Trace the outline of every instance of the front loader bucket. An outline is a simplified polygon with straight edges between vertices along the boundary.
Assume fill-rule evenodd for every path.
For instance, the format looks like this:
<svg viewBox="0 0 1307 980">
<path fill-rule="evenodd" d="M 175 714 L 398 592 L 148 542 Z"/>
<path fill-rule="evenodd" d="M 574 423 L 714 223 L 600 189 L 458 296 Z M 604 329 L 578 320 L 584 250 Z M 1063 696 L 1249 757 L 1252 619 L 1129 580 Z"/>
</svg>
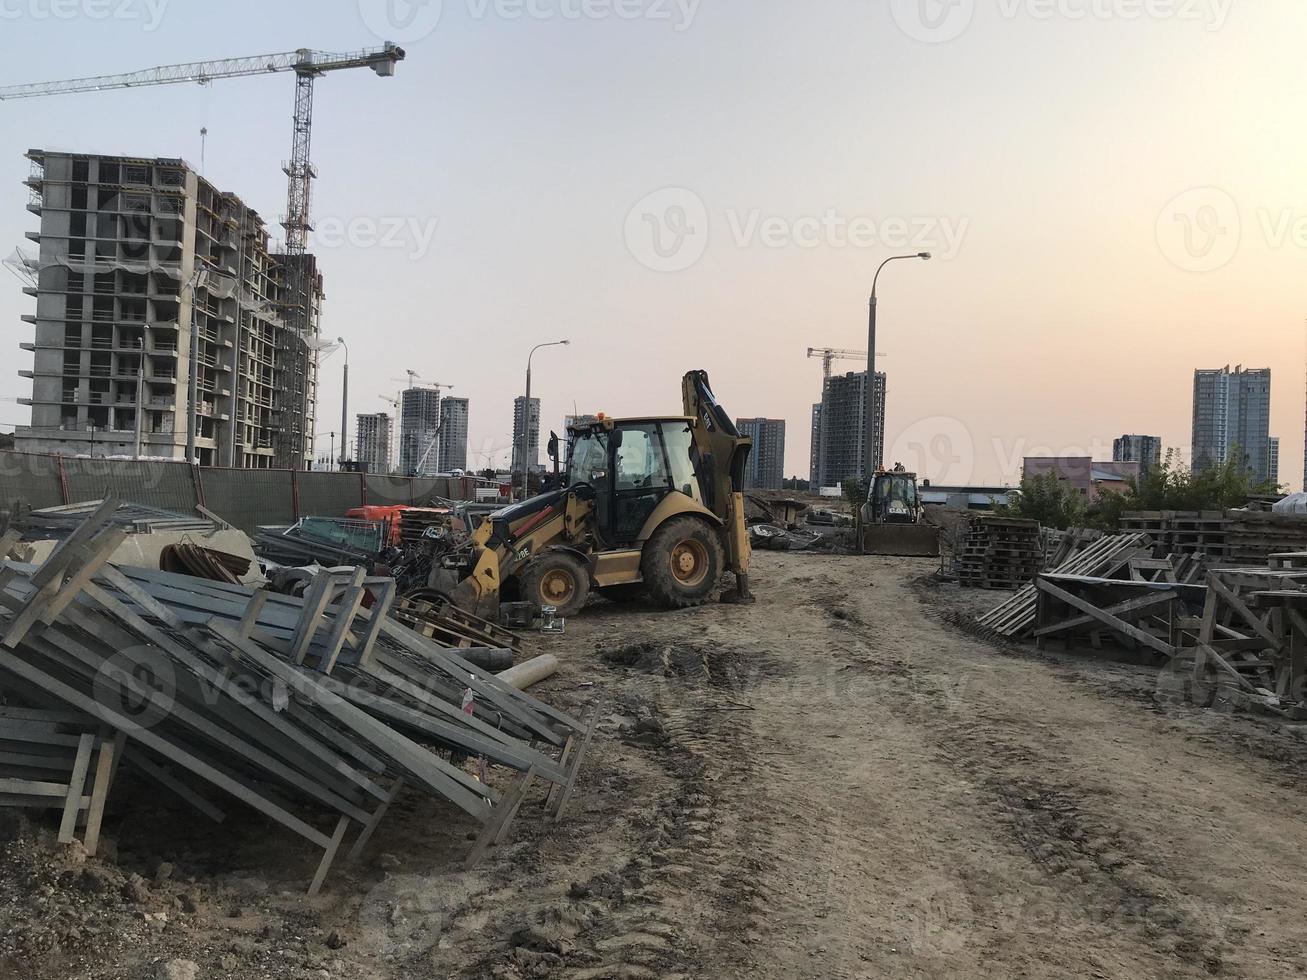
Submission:
<svg viewBox="0 0 1307 980">
<path fill-rule="evenodd" d="M 860 549 L 863 554 L 874 555 L 916 557 L 938 557 L 940 553 L 939 532 L 937 528 L 929 525 L 899 524 L 871 524 L 862 526 L 860 530 Z"/>
</svg>

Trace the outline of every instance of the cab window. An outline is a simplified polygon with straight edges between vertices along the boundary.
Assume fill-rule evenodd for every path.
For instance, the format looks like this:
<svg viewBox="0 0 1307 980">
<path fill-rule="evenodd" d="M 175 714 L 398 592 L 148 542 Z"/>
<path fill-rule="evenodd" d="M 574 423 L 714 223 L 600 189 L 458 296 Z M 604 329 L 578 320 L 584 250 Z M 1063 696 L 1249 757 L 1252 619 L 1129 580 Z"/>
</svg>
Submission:
<svg viewBox="0 0 1307 980">
<path fill-rule="evenodd" d="M 568 470 L 568 485 L 572 486 L 582 482 L 600 489 L 606 484 L 607 470 L 608 442 L 606 434 L 601 431 L 590 431 L 576 437 L 572 446 Z"/>
<path fill-rule="evenodd" d="M 648 424 L 623 427 L 622 441 L 616 452 L 616 487 L 618 491 L 652 488 L 666 488 L 669 484 L 669 476 L 657 425 Z"/>
<path fill-rule="evenodd" d="M 691 429 L 688 422 L 668 422 L 661 425 L 670 470 L 671 484 L 673 488 L 694 499 L 699 500 L 698 481 L 694 468 L 692 455 L 693 441 Z"/>
</svg>

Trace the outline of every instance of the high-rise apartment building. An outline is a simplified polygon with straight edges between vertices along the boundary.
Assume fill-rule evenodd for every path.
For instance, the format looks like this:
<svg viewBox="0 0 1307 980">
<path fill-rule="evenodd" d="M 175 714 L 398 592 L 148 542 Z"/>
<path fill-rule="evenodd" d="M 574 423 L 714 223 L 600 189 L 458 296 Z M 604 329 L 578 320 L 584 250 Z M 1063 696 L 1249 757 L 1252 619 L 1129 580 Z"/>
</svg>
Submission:
<svg viewBox="0 0 1307 980">
<path fill-rule="evenodd" d="M 784 420 L 755 418 L 736 420 L 736 426 L 742 435 L 754 440 L 745 475 L 745 487 L 751 489 L 782 489 L 784 480 L 785 438 L 786 424 Z"/>
<path fill-rule="evenodd" d="M 467 471 L 467 456 L 470 403 L 468 398 L 445 397 L 440 404 L 440 423 L 438 468 L 440 473 L 448 474 L 455 470 Z"/>
<path fill-rule="evenodd" d="M 32 379 L 31 424 L 16 430 L 16 449 L 38 452 L 119 454 L 185 459 L 192 417 L 196 460 L 207 465 L 304 468 L 312 461 L 317 362 L 311 347 L 321 313 L 322 281 L 311 255 L 304 258 L 306 293 L 293 288 L 299 278 L 286 256 L 272 253 L 264 220 L 238 197 L 218 190 L 181 160 L 68 153 L 30 149 L 29 210 L 40 217 L 40 230 L 27 236 L 39 243 L 34 282 L 24 291 L 36 298 L 36 313 L 22 317 L 34 327 L 32 369 L 18 372 Z M 193 414 L 190 387 L 192 362 L 196 364 Z M 293 325 L 307 321 L 307 337 Z"/>
<path fill-rule="evenodd" d="M 865 462 L 865 415 L 867 391 L 866 371 L 828 378 L 824 382 L 822 403 L 819 412 L 814 406 L 814 428 L 819 429 L 815 487 L 840 486 L 846 478 L 864 476 Z M 886 375 L 877 371 L 875 378 L 875 391 L 873 424 L 874 464 L 878 470 L 883 466 Z"/>
<path fill-rule="evenodd" d="M 387 474 L 391 471 L 392 420 L 387 413 L 359 414 L 356 418 L 356 458 L 359 463 L 365 465 L 368 473 Z"/>
<path fill-rule="evenodd" d="M 1280 438 L 1271 436 L 1268 441 L 1268 460 L 1267 464 L 1268 474 L 1267 478 L 1274 486 L 1279 487 L 1280 453 Z"/>
<path fill-rule="evenodd" d="M 1152 467 L 1160 466 L 1162 454 L 1162 441 L 1159 437 L 1143 435 L 1124 435 L 1114 440 L 1113 462 L 1139 462 L 1141 473 Z"/>
<path fill-rule="evenodd" d="M 1222 369 L 1194 371 L 1192 469 L 1199 471 L 1221 465 L 1235 452 L 1255 483 L 1269 479 L 1269 426 L 1271 369 L 1244 369 L 1240 366 L 1232 371 L 1228 366 Z"/>
<path fill-rule="evenodd" d="M 522 458 L 523 440 L 523 431 L 526 430 L 528 439 L 527 460 L 531 469 L 539 469 L 540 399 L 533 397 L 530 401 L 529 419 L 526 409 L 526 398 L 518 395 L 514 403 L 512 462 L 512 472 L 521 473 L 525 469 Z"/>
<path fill-rule="evenodd" d="M 400 431 L 399 464 L 400 474 L 406 476 L 429 476 L 439 474 L 437 442 L 440 422 L 441 400 L 439 390 L 431 388 L 415 387 L 402 391 L 400 401 Z"/>
</svg>

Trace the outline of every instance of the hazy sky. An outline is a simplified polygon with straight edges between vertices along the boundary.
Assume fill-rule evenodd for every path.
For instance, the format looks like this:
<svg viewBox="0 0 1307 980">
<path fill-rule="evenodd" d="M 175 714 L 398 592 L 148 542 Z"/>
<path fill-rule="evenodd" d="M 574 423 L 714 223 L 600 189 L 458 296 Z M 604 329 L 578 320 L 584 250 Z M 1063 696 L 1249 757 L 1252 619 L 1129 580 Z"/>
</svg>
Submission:
<svg viewBox="0 0 1307 980">
<path fill-rule="evenodd" d="M 490 0 L 199 3 L 186 0 L 0 0 L 0 84 L 133 70 L 153 65 L 296 49 L 351 50 L 395 39 L 409 51 L 393 79 L 348 71 L 318 81 L 314 132 L 316 247 L 327 282 L 325 331 L 351 342 L 351 411 L 382 411 L 409 367 L 471 399 L 470 456 L 505 448 L 530 346 L 567 336 L 574 344 L 537 354 L 534 380 L 547 430 L 573 409 L 640 415 L 678 412 L 681 373 L 703 366 L 730 413 L 788 420 L 787 472 L 807 476 L 810 404 L 820 396 L 821 364 L 805 357 L 808 346 L 863 347 L 871 273 L 886 255 L 931 248 L 937 260 L 891 265 L 880 282 L 880 349 L 888 354 L 887 453 L 942 481 L 1014 479 L 1026 453 L 1091 451 L 1110 457 L 1113 436 L 1152 433 L 1189 452 L 1192 369 L 1240 363 L 1273 368 L 1272 434 L 1282 436 L 1281 480 L 1299 488 L 1302 474 L 1307 250 L 1306 4 L 1298 0 Z M 200 127 L 209 128 L 206 176 L 275 221 L 284 209 L 293 79 L 279 76 L 0 104 L 0 251 L 8 253 L 38 221 L 26 209 L 27 147 L 200 159 Z M 25 396 L 30 300 L 8 276 L 0 300 L 12 350 L 0 396 Z M 339 353 L 324 361 L 318 432 L 339 427 Z M 27 409 L 0 401 L 0 423 L 26 423 Z"/>
</svg>

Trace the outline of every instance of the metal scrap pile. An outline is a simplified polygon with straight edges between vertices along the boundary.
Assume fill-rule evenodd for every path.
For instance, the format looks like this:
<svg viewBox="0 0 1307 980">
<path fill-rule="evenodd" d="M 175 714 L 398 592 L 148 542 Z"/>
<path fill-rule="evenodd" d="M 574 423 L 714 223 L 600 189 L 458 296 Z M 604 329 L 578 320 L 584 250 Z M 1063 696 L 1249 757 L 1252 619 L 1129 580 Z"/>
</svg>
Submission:
<svg viewBox="0 0 1307 980">
<path fill-rule="evenodd" d="M 595 711 L 586 725 L 496 678 L 455 652 L 414 632 L 387 615 L 396 593 L 392 579 L 368 579 L 361 568 L 342 576 L 318 575 L 303 600 L 144 568 L 117 568 L 106 561 L 124 535 L 112 522 L 116 504 L 106 500 L 39 565 L 0 564 L 0 805 L 60 809 L 60 839 L 71 840 L 80 816 L 86 816 L 86 849 L 94 853 L 105 802 L 124 763 L 212 820 L 223 821 L 226 806 L 248 806 L 323 849 L 309 891 L 319 890 L 340 848 L 350 839 L 351 855 L 360 853 L 401 790 L 459 808 L 482 826 L 469 862 L 504 837 L 532 782 L 539 778 L 551 787 L 546 807 L 556 818 L 566 804 L 594 729 Z M 485 760 L 492 777 L 479 779 L 465 759 Z"/>
</svg>

